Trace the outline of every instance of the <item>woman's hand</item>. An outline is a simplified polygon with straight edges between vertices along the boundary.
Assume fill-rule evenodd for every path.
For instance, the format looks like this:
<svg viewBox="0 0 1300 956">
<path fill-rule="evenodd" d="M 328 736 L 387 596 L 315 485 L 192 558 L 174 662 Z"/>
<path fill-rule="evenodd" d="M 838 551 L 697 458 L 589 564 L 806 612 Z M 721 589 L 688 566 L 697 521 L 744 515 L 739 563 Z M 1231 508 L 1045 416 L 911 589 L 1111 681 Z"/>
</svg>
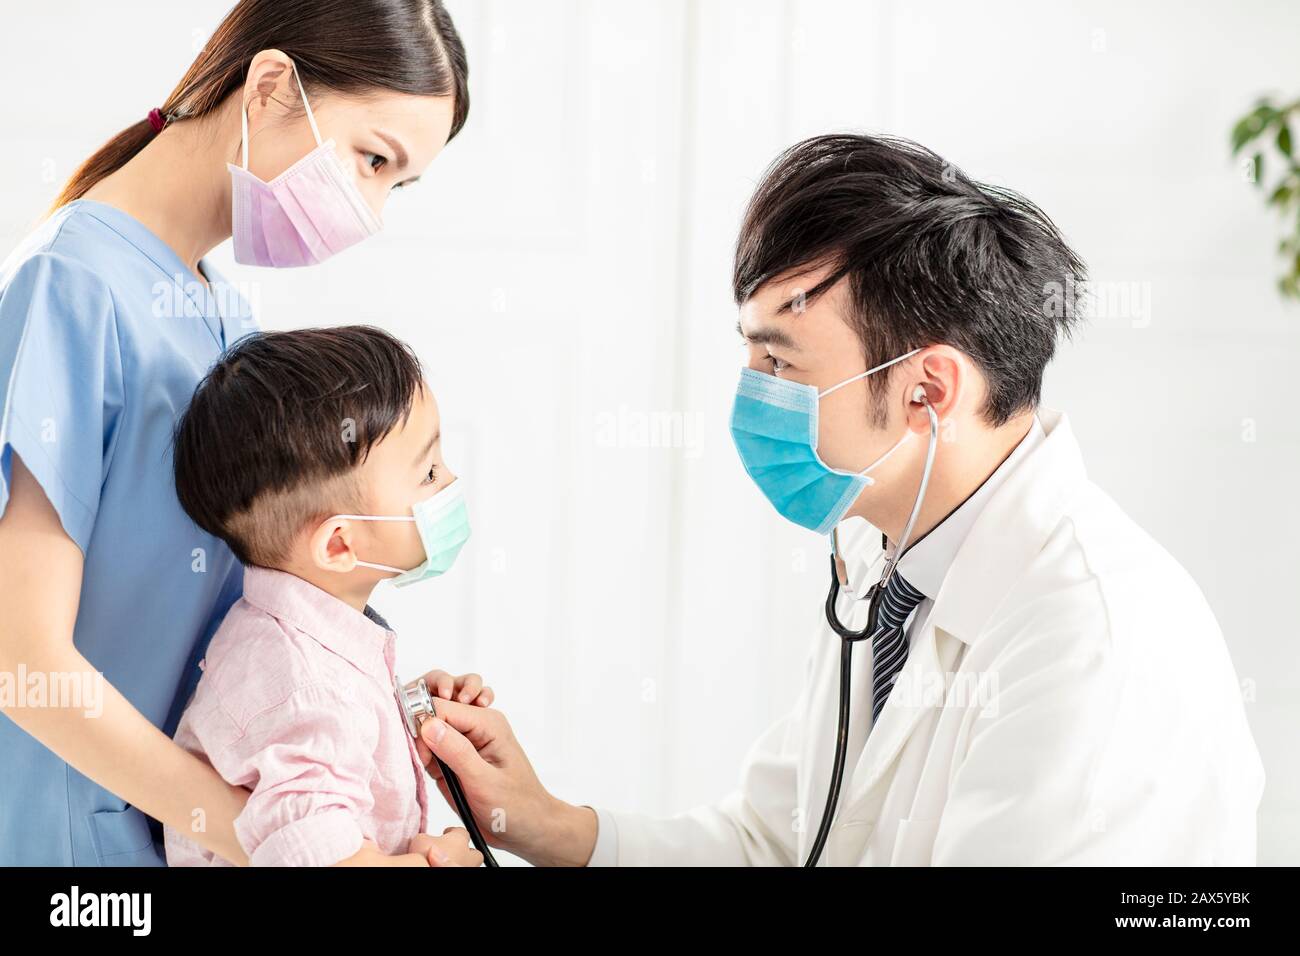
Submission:
<svg viewBox="0 0 1300 956">
<path fill-rule="evenodd" d="M 504 715 L 499 711 L 448 700 L 438 706 L 438 716 L 424 720 L 420 729 L 423 743 L 456 774 L 485 839 L 493 846 L 519 855 L 536 865 L 586 865 L 596 842 L 597 820 L 594 810 L 565 803 L 549 794 L 538 778 Z M 447 803 L 455 808 L 436 762 L 430 760 L 427 765 Z"/>
</svg>

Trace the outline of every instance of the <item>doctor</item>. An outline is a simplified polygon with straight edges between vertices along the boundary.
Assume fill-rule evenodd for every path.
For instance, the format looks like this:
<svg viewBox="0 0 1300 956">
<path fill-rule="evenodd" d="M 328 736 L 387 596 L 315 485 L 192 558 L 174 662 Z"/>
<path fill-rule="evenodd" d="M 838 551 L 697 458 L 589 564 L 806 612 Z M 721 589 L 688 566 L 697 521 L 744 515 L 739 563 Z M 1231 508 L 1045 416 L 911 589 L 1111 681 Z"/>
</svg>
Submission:
<svg viewBox="0 0 1300 956">
<path fill-rule="evenodd" d="M 734 794 L 666 820 L 562 803 L 544 790 L 500 712 L 450 704 L 424 726 L 425 741 L 460 777 L 485 830 L 499 807 L 510 825 L 489 839 L 537 864 L 643 865 L 1252 864 L 1263 773 L 1224 640 L 1200 590 L 1184 570 L 1089 479 L 1067 416 L 1039 405 L 1042 372 L 1078 313 L 1060 294 L 1084 279 L 1084 267 L 1043 212 L 1013 193 L 980 185 L 917 144 L 891 139 L 840 134 L 801 142 L 776 160 L 751 203 L 738 242 L 733 282 L 747 354 L 731 425 L 745 468 L 782 515 L 822 535 L 854 516 L 879 529 L 840 538 L 835 610 L 846 632 L 864 631 L 852 656 L 829 624 L 814 635 L 802 691 L 790 712 L 755 743 Z M 847 656 L 848 721 L 839 798 L 828 800 L 836 759 L 841 667 Z M 892 566 L 872 619 L 868 591 Z"/>
</svg>

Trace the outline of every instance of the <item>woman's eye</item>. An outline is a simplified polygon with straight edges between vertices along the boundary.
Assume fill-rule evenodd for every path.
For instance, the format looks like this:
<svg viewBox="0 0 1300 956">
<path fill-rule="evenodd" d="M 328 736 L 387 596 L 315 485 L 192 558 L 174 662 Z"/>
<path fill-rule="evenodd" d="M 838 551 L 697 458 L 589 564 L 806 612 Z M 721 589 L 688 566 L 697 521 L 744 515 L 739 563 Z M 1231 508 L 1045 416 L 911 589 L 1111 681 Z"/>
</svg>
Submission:
<svg viewBox="0 0 1300 956">
<path fill-rule="evenodd" d="M 363 155 L 366 159 L 367 163 L 374 171 L 378 172 L 387 162 L 387 158 L 382 155 L 363 151 Z"/>
<path fill-rule="evenodd" d="M 430 484 L 435 483 L 437 478 L 437 468 L 435 464 L 429 469 L 425 483 Z"/>
</svg>

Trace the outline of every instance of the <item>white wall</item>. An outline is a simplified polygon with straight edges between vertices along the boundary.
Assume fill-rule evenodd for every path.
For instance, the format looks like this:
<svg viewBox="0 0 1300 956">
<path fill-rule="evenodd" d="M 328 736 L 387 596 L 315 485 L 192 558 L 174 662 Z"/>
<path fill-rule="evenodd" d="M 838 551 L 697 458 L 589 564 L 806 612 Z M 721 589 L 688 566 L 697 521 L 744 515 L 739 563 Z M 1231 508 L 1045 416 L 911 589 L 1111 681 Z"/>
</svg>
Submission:
<svg viewBox="0 0 1300 956">
<path fill-rule="evenodd" d="M 1300 94 L 1300 7 L 1293 3 L 836 3 L 811 0 L 551 0 L 451 0 L 470 52 L 474 101 L 469 125 L 417 187 L 390 204 L 385 232 L 366 247 L 310 272 L 266 273 L 234 266 L 227 245 L 213 255 L 229 276 L 253 283 L 265 326 L 363 322 L 382 324 L 414 343 L 428 365 L 444 411 L 449 459 L 470 483 L 475 534 L 459 566 L 442 581 L 377 599 L 403 634 L 399 661 L 410 674 L 430 665 L 485 673 L 548 785 L 571 800 L 665 813 L 720 796 L 733 784 L 746 747 L 792 700 L 826 581 L 822 545 L 774 516 L 739 468 L 725 425 L 740 358 L 728 285 L 730 252 L 743 203 L 775 152 L 807 134 L 846 128 L 893 132 L 923 141 L 977 177 L 1020 189 L 1046 208 L 1102 280 L 1139 282 L 1151 294 L 1149 315 L 1099 322 L 1063 351 L 1047 377 L 1046 403 L 1069 411 L 1095 477 L 1197 577 L 1217 612 L 1241 678 L 1253 689 L 1248 711 L 1270 775 L 1261 818 L 1261 863 L 1300 862 L 1300 783 L 1293 734 L 1300 717 L 1300 660 L 1294 616 L 1300 432 L 1288 391 L 1300 333 L 1300 308 L 1283 306 L 1274 291 L 1276 223 L 1226 155 L 1229 124 L 1263 91 Z M 226 0 L 134 1 L 131 16 L 100 2 L 6 3 L 0 58 L 7 94 L 0 98 L 0 245 L 15 243 L 82 156 L 166 95 L 226 7 Z M 660 447 L 646 421 L 677 425 L 672 447 Z"/>
</svg>

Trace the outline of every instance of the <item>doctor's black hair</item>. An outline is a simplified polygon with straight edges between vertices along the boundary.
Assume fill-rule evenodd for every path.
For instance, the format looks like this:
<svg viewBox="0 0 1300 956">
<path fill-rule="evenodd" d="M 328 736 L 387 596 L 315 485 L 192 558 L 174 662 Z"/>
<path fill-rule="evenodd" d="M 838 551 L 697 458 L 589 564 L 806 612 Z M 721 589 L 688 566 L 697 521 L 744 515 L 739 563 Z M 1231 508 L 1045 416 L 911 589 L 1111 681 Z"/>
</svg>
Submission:
<svg viewBox="0 0 1300 956">
<path fill-rule="evenodd" d="M 933 152 L 904 138 L 834 133 L 810 138 L 789 148 L 772 163 L 747 208 L 735 253 L 732 291 L 739 306 L 771 279 L 828 266 L 829 274 L 804 294 L 809 302 L 846 277 L 851 313 L 847 318 L 860 339 L 868 368 L 923 346 L 946 343 L 969 356 L 984 373 L 988 394 L 983 416 L 994 427 L 1039 403 L 1043 373 L 1061 333 L 1069 334 L 1078 315 L 1068 296 L 1083 287 L 1087 269 L 1043 210 L 1015 192 L 974 181 Z M 893 367 L 867 379 L 874 397 L 882 398 Z M 877 401 L 876 419 L 883 424 L 885 410 Z"/>
<path fill-rule="evenodd" d="M 365 505 L 355 471 L 364 462 L 373 446 L 406 421 L 424 377 L 417 357 L 407 345 L 381 329 L 361 325 L 248 334 L 228 349 L 200 382 L 191 401 L 177 423 L 173 441 L 175 491 L 184 510 L 199 527 L 225 541 L 243 564 L 275 567 L 286 560 L 295 537 L 309 520 L 323 520 L 337 511 L 358 510 Z"/>
<path fill-rule="evenodd" d="M 263 50 L 278 49 L 292 59 L 307 90 L 324 89 L 345 94 L 363 94 L 377 90 L 432 96 L 453 96 L 454 102 L 449 141 L 464 127 L 469 108 L 468 67 L 465 49 L 452 20 L 441 0 L 239 0 L 223 19 L 159 110 L 167 123 L 208 115 L 243 87 L 251 60 Z M 138 107 L 139 120 L 112 138 L 77 169 L 54 202 L 51 211 L 78 198 L 141 151 L 156 133 L 147 115 L 151 103 Z"/>
</svg>

